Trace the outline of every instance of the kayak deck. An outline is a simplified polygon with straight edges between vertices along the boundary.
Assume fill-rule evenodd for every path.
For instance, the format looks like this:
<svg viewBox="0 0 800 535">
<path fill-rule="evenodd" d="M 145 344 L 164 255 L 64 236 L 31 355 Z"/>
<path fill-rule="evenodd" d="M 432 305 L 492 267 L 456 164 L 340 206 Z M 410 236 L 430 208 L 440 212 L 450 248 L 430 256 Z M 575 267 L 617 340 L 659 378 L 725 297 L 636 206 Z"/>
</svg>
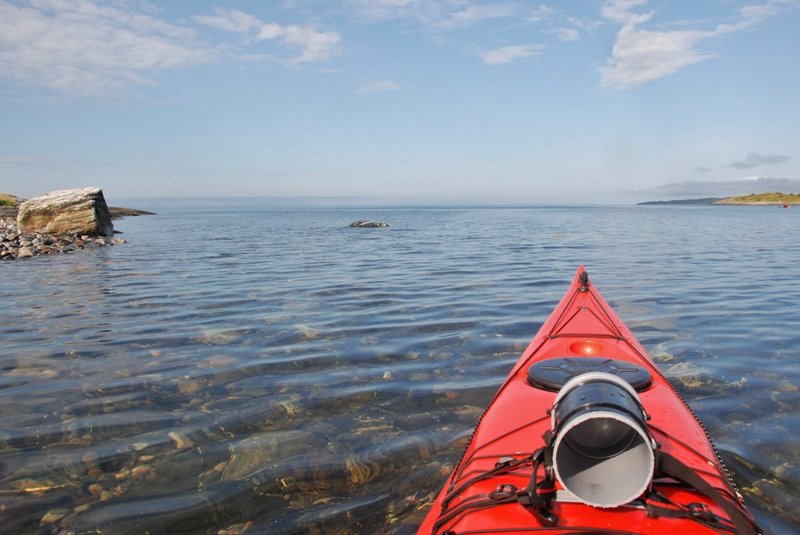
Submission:
<svg viewBox="0 0 800 535">
<path fill-rule="evenodd" d="M 551 526 L 525 500 L 514 499 L 510 494 L 522 495 L 542 471 L 533 477 L 535 452 L 546 445 L 546 434 L 551 428 L 551 410 L 558 392 L 530 383 L 529 374 L 532 365 L 545 362 L 573 365 L 579 371 L 583 364 L 609 359 L 618 364 L 629 363 L 650 372 L 638 395 L 649 419 L 647 425 L 658 450 L 679 460 L 718 492 L 731 505 L 744 512 L 741 497 L 731 483 L 702 424 L 657 368 L 644 349 L 591 283 L 581 265 L 562 300 L 523 353 L 480 419 L 465 453 L 437 498 L 419 530 L 419 534 L 520 533 L 543 531 L 550 533 L 678 533 L 719 533 L 732 525 L 724 507 L 690 486 L 655 473 L 646 497 L 618 507 L 594 507 L 577 501 L 557 482 L 547 512 L 558 520 Z M 692 508 L 697 518 L 670 517 L 669 509 Z M 656 501 L 656 509 L 646 507 L 648 501 Z"/>
</svg>

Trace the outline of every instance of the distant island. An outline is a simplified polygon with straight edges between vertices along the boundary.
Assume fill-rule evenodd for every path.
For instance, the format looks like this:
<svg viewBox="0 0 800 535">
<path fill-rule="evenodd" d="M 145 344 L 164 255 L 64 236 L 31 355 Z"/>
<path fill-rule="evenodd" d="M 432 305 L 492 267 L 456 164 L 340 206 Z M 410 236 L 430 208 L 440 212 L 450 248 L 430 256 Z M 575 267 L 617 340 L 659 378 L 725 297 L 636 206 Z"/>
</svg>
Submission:
<svg viewBox="0 0 800 535">
<path fill-rule="evenodd" d="M 9 207 L 16 206 L 17 202 L 17 197 L 9 194 L 4 193 L 0 193 L 0 206 Z"/>
<path fill-rule="evenodd" d="M 800 194 L 787 194 L 774 192 L 776 193 L 764 193 L 733 197 L 726 198 L 715 202 L 714 204 L 727 205 L 795 205 L 800 204 Z"/>
<path fill-rule="evenodd" d="M 723 198 L 714 198 L 716 197 L 677 200 L 663 201 L 649 201 L 637 203 L 639 205 L 800 205 L 800 194 L 795 194 L 791 193 L 787 194 L 776 192 L 770 192 Z"/>
</svg>

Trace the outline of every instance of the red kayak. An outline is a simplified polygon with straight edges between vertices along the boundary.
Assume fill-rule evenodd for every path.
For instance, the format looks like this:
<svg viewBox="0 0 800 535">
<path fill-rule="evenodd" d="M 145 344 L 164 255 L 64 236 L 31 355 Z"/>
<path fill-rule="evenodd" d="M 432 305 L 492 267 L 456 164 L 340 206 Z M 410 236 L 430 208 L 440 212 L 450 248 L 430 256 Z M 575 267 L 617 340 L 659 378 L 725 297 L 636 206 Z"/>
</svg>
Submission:
<svg viewBox="0 0 800 535">
<path fill-rule="evenodd" d="M 418 531 L 420 535 L 513 534 L 544 532 L 551 534 L 687 534 L 734 533 L 752 535 L 761 533 L 719 459 L 703 425 L 593 285 L 581 265 L 569 289 L 511 371 L 479 421 L 467 449 L 435 501 Z"/>
</svg>

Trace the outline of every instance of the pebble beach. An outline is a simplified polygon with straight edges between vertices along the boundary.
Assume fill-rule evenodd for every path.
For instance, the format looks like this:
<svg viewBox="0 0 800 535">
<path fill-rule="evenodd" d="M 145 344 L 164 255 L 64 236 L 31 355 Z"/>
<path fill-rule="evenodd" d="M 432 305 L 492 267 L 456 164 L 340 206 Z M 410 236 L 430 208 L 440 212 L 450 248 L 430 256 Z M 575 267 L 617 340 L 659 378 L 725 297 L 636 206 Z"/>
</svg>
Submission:
<svg viewBox="0 0 800 535">
<path fill-rule="evenodd" d="M 16 222 L 18 206 L 0 206 L 0 261 L 4 261 L 34 257 L 34 256 L 67 253 L 85 249 L 124 244 L 128 240 L 118 237 L 94 236 L 82 234 L 73 234 L 21 233 Z M 151 215 L 151 212 L 126 208 L 113 207 L 109 209 L 112 219 L 116 219 L 128 216 Z"/>
<path fill-rule="evenodd" d="M 85 235 L 55 235 L 38 233 L 32 234 L 21 234 L 14 219 L 0 219 L 0 260 L 10 260 L 61 253 L 67 253 L 83 249 L 122 244 L 127 242 L 122 238 L 113 238 L 100 236 L 96 237 Z"/>
</svg>

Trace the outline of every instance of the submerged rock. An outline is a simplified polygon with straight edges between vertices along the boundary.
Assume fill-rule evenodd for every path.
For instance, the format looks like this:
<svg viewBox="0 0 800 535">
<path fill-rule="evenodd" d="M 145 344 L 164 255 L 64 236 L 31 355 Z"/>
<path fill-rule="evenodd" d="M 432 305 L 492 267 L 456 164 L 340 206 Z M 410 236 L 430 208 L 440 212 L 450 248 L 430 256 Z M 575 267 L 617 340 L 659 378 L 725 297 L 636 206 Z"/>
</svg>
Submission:
<svg viewBox="0 0 800 535">
<path fill-rule="evenodd" d="M 354 222 L 349 225 L 350 228 L 388 228 L 389 226 L 387 223 L 374 221 L 359 220 Z"/>
<path fill-rule="evenodd" d="M 242 440 L 229 443 L 230 458 L 222 470 L 221 480 L 237 480 L 244 479 L 263 469 L 274 465 L 276 459 L 285 458 L 292 453 L 299 453 L 307 451 L 309 447 L 313 445 L 313 439 L 307 432 L 300 430 L 282 430 L 255 434 Z"/>
<path fill-rule="evenodd" d="M 101 189 L 95 187 L 67 190 L 59 190 L 44 194 L 21 203 L 17 217 L 17 225 L 21 233 L 26 234 L 39 232 L 58 235 L 65 234 L 97 236 L 113 236 L 113 226 L 107 205 Z"/>
</svg>

